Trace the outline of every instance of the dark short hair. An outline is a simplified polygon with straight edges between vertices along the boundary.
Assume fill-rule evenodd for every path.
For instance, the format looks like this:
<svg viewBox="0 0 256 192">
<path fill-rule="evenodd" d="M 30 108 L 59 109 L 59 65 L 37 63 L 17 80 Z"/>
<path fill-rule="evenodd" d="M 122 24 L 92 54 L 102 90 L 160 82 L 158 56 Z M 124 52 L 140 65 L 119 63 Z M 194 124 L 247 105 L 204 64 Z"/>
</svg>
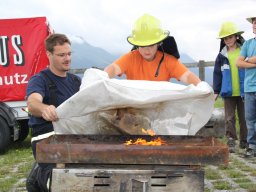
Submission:
<svg viewBox="0 0 256 192">
<path fill-rule="evenodd" d="M 240 44 L 238 45 L 241 46 L 242 46 L 245 41 L 245 40 L 242 35 L 232 34 L 236 36 L 236 43 Z M 224 41 L 224 38 L 221 38 L 220 45 L 219 53 L 220 51 L 221 53 L 221 51 L 226 45 Z"/>
<path fill-rule="evenodd" d="M 62 45 L 66 43 L 67 43 L 71 45 L 71 43 L 67 36 L 63 34 L 55 33 L 53 34 L 51 34 L 46 38 L 45 43 L 46 50 L 52 53 L 53 53 L 54 49 L 55 46 L 58 45 Z"/>
</svg>

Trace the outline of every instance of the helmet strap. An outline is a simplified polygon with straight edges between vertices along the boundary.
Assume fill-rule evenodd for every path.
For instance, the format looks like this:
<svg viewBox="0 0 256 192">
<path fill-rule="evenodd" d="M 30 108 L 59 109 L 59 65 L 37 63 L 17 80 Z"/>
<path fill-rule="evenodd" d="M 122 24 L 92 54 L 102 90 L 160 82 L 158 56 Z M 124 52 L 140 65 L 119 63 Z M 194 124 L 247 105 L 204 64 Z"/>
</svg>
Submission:
<svg viewBox="0 0 256 192">
<path fill-rule="evenodd" d="M 163 53 L 157 68 L 155 75 L 155 77 L 158 77 L 159 71 L 161 64 L 164 59 L 164 50 L 161 42 L 160 46 L 162 50 L 162 54 Z"/>
</svg>

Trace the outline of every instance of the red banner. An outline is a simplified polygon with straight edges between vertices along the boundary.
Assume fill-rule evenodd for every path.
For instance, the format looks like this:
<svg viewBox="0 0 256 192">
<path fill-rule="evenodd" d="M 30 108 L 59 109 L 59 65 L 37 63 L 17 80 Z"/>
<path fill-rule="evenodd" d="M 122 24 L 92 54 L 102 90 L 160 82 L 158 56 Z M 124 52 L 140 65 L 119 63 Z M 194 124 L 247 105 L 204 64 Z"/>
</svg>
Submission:
<svg viewBox="0 0 256 192">
<path fill-rule="evenodd" d="M 35 18 L 5 19 L 0 19 L 0 85 L 1 89 L 0 94 L 0 101 L 14 101 L 25 100 L 25 96 L 26 88 L 28 82 L 31 76 L 37 73 L 46 67 L 49 63 L 46 54 L 44 43 L 45 38 L 49 35 L 50 32 L 46 17 L 37 17 Z"/>
</svg>

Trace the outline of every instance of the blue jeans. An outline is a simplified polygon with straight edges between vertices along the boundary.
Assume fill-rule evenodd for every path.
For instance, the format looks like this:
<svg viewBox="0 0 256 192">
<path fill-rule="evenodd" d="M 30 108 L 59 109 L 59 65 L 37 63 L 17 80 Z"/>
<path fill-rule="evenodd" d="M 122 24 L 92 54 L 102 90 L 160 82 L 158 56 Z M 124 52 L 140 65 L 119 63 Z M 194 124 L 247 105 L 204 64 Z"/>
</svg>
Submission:
<svg viewBox="0 0 256 192">
<path fill-rule="evenodd" d="M 249 93 L 245 93 L 245 115 L 248 132 L 247 135 L 247 141 L 249 145 L 249 148 L 256 150 L 256 92 L 253 92 Z"/>
</svg>

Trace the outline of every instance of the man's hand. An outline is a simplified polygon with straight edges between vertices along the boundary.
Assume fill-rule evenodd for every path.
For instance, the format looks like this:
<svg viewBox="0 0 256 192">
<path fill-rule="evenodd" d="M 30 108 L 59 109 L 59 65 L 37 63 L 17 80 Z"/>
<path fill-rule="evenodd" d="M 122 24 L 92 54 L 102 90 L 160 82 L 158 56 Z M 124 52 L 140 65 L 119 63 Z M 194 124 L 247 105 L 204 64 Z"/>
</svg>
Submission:
<svg viewBox="0 0 256 192">
<path fill-rule="evenodd" d="M 216 101 L 218 98 L 219 94 L 214 94 L 214 100 Z"/>
<path fill-rule="evenodd" d="M 29 112 L 34 116 L 38 117 L 42 117 L 43 118 L 47 121 L 54 121 L 58 120 L 58 117 L 56 111 L 56 107 L 52 105 L 48 105 L 43 103 L 43 97 L 38 93 L 33 93 L 28 97 L 27 102 L 27 104 Z"/>
<path fill-rule="evenodd" d="M 256 56 L 251 56 L 253 57 L 249 57 L 247 61 L 247 62 L 251 63 L 256 64 Z"/>
<path fill-rule="evenodd" d="M 197 85 L 201 82 L 201 81 L 198 76 L 195 75 L 195 74 L 188 70 L 189 71 L 187 71 L 180 77 L 180 81 L 187 84 L 192 84 L 196 86 Z"/>
<path fill-rule="evenodd" d="M 113 63 L 109 65 L 103 70 L 108 73 L 109 78 L 112 78 L 116 76 L 117 75 L 121 74 L 121 70 L 119 66 L 117 64 Z"/>
<path fill-rule="evenodd" d="M 42 112 L 42 117 L 47 121 L 57 121 L 58 119 L 58 117 L 56 111 L 56 107 L 52 105 L 48 105 L 50 106 L 45 107 Z"/>
</svg>

